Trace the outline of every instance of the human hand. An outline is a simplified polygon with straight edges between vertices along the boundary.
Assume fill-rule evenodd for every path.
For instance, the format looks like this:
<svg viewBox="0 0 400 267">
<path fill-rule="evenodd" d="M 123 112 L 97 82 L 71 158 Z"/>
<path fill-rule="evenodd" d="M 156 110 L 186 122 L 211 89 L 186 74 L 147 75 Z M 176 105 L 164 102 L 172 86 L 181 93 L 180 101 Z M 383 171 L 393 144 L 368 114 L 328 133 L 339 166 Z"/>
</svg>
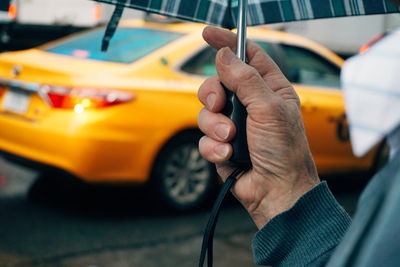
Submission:
<svg viewBox="0 0 400 267">
<path fill-rule="evenodd" d="M 203 33 L 203 38 L 213 47 L 219 50 L 216 57 L 216 66 L 218 75 L 208 78 L 201 86 L 198 93 L 199 100 L 206 106 L 200 112 L 198 121 L 199 127 L 205 135 L 199 142 L 200 153 L 209 161 L 216 163 L 218 173 L 224 180 L 236 167 L 226 162 L 232 154 L 232 148 L 229 143 L 235 135 L 235 126 L 229 118 L 220 113 L 225 104 L 226 98 L 221 82 L 236 94 L 248 112 L 247 123 L 247 140 L 252 164 L 252 168 L 241 176 L 233 187 L 232 192 L 248 211 L 258 228 L 262 228 L 270 219 L 293 206 L 299 197 L 319 183 L 318 175 L 311 154 L 307 140 L 301 115 L 299 99 L 292 86 L 266 52 L 253 42 L 248 42 L 247 54 L 248 64 L 244 63 L 233 54 L 236 47 L 236 35 L 228 31 L 212 27 L 206 27 Z"/>
</svg>

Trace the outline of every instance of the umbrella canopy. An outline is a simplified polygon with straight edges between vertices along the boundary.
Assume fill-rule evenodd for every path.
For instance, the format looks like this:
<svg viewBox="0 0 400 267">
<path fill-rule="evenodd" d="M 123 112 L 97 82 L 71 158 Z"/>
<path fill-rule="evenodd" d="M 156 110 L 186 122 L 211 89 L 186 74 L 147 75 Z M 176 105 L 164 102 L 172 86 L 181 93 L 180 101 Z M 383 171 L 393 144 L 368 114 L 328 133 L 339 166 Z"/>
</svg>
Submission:
<svg viewBox="0 0 400 267">
<path fill-rule="evenodd" d="M 239 17 L 241 17 L 239 8 L 242 6 L 241 0 L 93 0 L 109 4 L 116 5 L 116 9 L 109 24 L 103 41 L 102 48 L 103 51 L 107 50 L 108 44 L 114 33 L 123 10 L 126 7 L 163 15 L 189 21 L 205 23 L 229 29 L 265 24 L 296 21 L 326 18 L 392 13 L 400 12 L 400 8 L 386 0 L 245 0 L 246 4 L 246 21 L 240 25 Z"/>
<path fill-rule="evenodd" d="M 399 12 L 400 9 L 393 4 L 386 0 L 248 0 L 248 6 L 247 25 L 251 26 L 264 24 L 326 18 L 349 16 L 381 14 Z M 160 14 L 185 20 L 204 23 L 219 26 L 225 28 L 232 29 L 237 27 L 238 7 L 238 0 L 94 0 L 119 6 L 142 10 L 148 12 Z"/>
</svg>

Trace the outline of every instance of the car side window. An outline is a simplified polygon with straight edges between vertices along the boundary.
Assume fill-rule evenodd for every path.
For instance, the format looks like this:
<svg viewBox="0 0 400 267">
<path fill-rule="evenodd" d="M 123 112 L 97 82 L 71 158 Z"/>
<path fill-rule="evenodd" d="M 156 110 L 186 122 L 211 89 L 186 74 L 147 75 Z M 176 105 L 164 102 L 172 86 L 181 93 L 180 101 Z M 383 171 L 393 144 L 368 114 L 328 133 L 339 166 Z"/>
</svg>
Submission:
<svg viewBox="0 0 400 267">
<path fill-rule="evenodd" d="M 303 85 L 340 88 L 340 68 L 321 56 L 311 51 L 304 48 L 282 44 L 279 46 L 283 49 L 284 60 L 288 70 L 288 77 L 291 82 Z"/>
<path fill-rule="evenodd" d="M 214 48 L 208 46 L 187 61 L 181 66 L 181 70 L 190 74 L 193 74 L 203 76 L 211 76 L 216 75 L 215 61 L 216 51 Z"/>
<path fill-rule="evenodd" d="M 187 73 L 192 74 L 209 77 L 217 74 L 216 70 L 215 63 L 216 50 L 212 47 L 208 46 L 192 57 L 188 60 L 181 66 L 181 70 Z M 258 44 L 275 60 L 273 51 L 272 44 L 262 41 L 254 41 Z"/>
</svg>

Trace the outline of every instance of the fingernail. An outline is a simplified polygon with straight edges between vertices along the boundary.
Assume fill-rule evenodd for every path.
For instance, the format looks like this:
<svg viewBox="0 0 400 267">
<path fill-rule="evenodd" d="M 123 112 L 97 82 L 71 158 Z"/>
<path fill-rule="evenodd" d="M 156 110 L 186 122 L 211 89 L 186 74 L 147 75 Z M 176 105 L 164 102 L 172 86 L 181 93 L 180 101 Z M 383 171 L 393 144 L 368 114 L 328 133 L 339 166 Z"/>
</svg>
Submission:
<svg viewBox="0 0 400 267">
<path fill-rule="evenodd" d="M 231 64 L 236 60 L 238 59 L 234 53 L 232 52 L 230 48 L 226 47 L 224 48 L 222 48 L 221 58 L 221 62 L 226 65 L 230 65 Z"/>
<path fill-rule="evenodd" d="M 229 147 L 228 144 L 218 144 L 218 145 L 214 147 L 214 151 L 220 158 L 224 158 L 228 156 L 229 151 Z"/>
<path fill-rule="evenodd" d="M 226 140 L 228 138 L 229 134 L 229 130 L 230 130 L 228 125 L 226 124 L 218 124 L 215 129 L 215 134 L 220 138 L 224 140 Z"/>
<path fill-rule="evenodd" d="M 214 107 L 216 98 L 216 94 L 214 93 L 210 93 L 207 97 L 206 101 L 207 103 L 208 108 L 211 109 Z"/>
</svg>

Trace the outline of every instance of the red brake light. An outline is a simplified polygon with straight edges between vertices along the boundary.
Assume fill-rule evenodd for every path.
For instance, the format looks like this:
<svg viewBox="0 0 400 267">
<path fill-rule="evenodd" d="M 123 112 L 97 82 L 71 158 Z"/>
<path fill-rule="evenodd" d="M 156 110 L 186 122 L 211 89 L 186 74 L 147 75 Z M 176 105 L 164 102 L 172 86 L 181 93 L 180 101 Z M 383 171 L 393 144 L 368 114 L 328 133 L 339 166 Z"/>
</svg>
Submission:
<svg viewBox="0 0 400 267">
<path fill-rule="evenodd" d="M 0 85 L 0 99 L 5 92 L 6 88 L 6 87 L 2 85 Z"/>
<path fill-rule="evenodd" d="M 120 91 L 116 90 L 100 89 L 88 88 L 71 88 L 56 86 L 43 86 L 41 89 L 41 93 L 42 97 L 46 98 L 47 102 L 54 108 L 68 109 L 73 109 L 77 112 L 81 112 L 86 109 L 98 108 L 102 108 L 128 102 L 135 98 L 133 94 L 129 92 Z"/>
<path fill-rule="evenodd" d="M 380 40 L 388 34 L 386 33 L 380 33 L 376 35 L 373 38 L 365 44 L 360 47 L 359 52 L 361 54 L 365 53 L 371 47 Z"/>
<path fill-rule="evenodd" d="M 10 4 L 8 10 L 8 15 L 9 19 L 13 20 L 14 19 L 16 18 L 17 14 L 17 6 L 14 4 Z"/>
<path fill-rule="evenodd" d="M 96 22 L 100 22 L 102 18 L 102 8 L 100 4 L 96 4 L 93 9 L 93 15 Z"/>
</svg>

